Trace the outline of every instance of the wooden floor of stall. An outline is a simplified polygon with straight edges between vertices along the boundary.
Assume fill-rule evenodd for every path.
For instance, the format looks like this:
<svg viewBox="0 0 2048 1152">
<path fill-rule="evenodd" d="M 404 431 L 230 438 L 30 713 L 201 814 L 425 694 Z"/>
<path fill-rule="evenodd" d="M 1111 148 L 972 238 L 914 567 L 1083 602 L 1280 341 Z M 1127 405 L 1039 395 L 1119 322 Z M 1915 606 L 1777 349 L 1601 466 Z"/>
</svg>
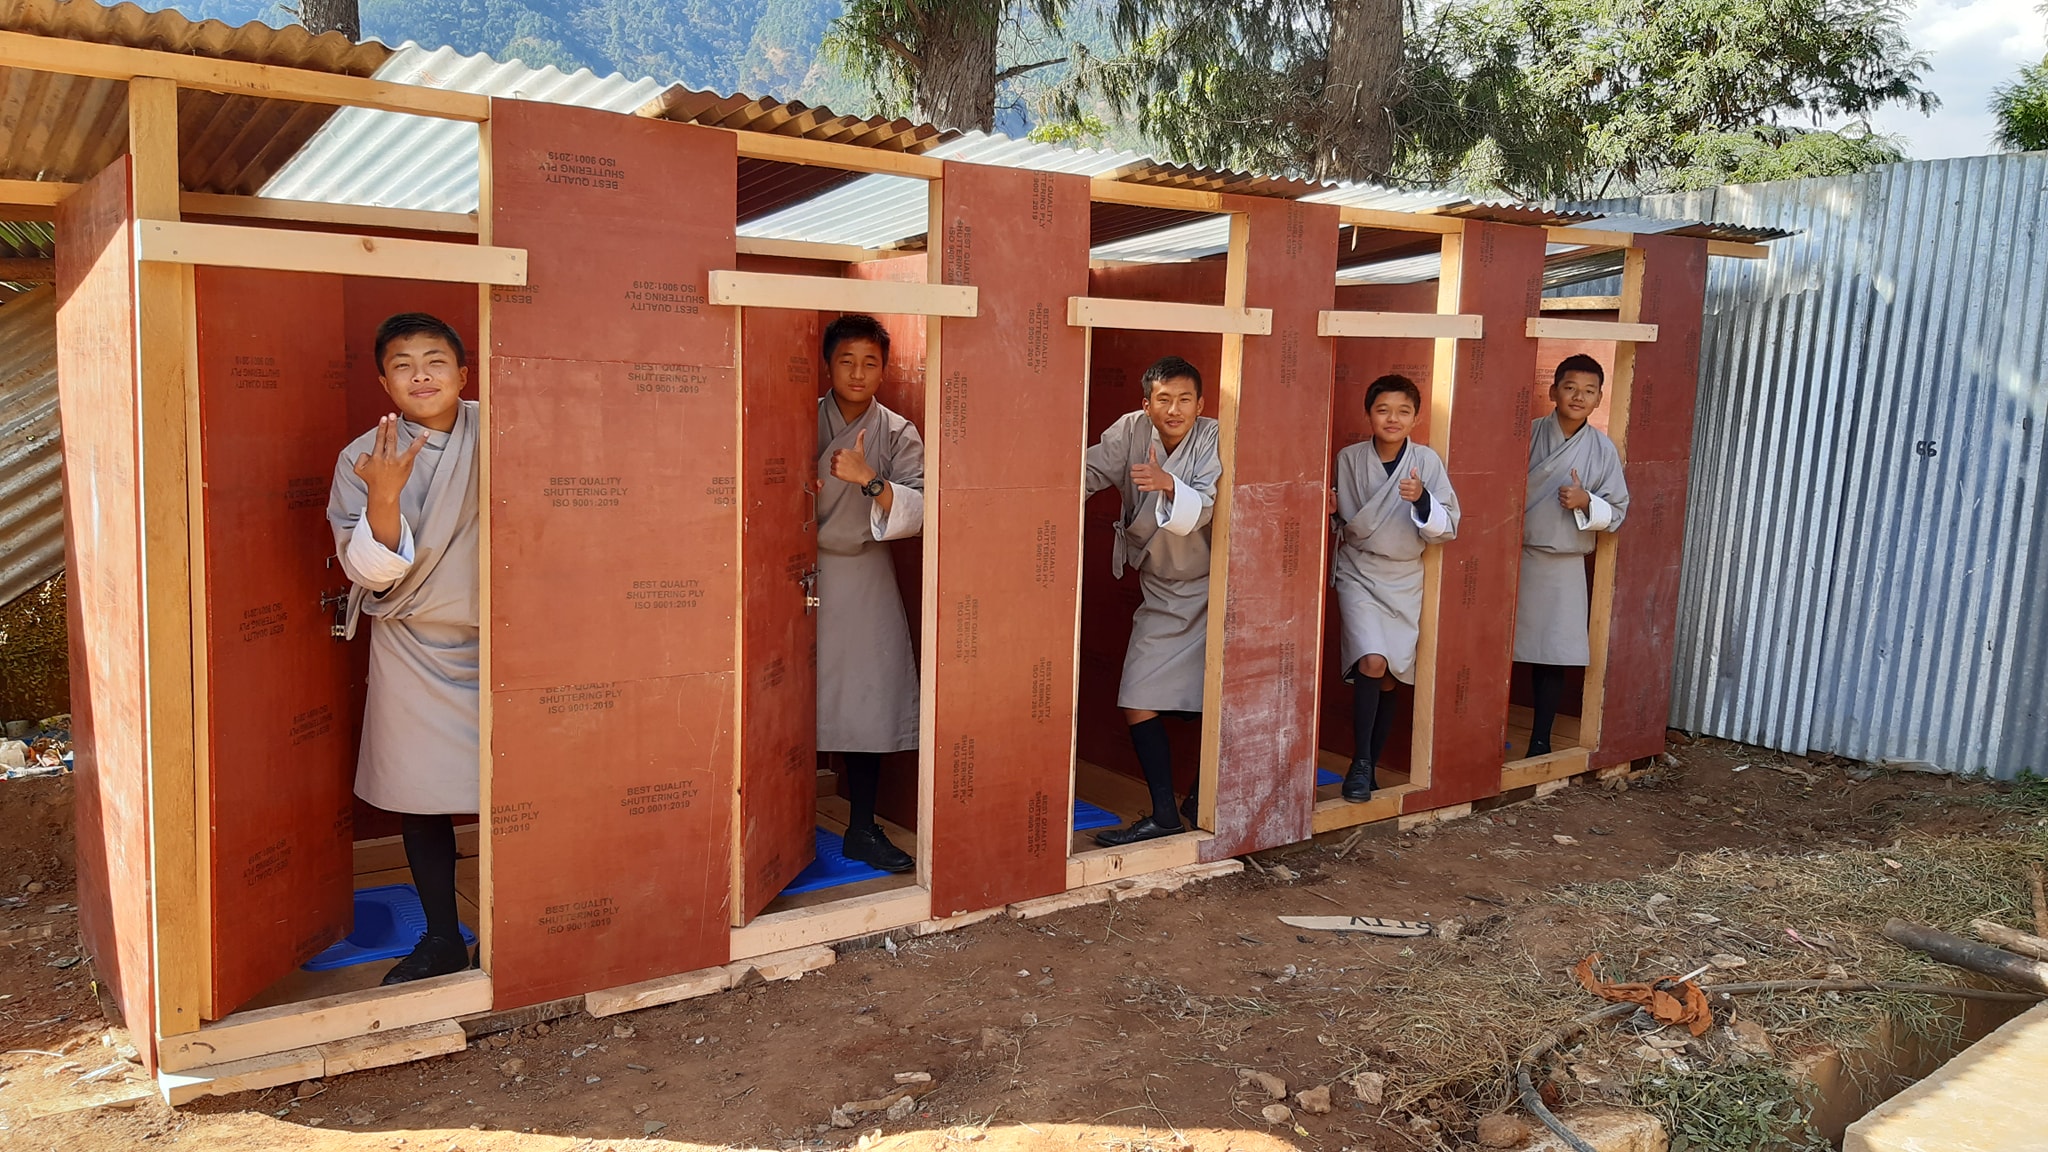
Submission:
<svg viewBox="0 0 2048 1152">
<path fill-rule="evenodd" d="M 1511 763 L 1524 758 L 1532 731 L 1533 715 L 1531 708 L 1517 705 L 1510 707 L 1507 725 L 1507 743 L 1503 750 L 1503 762 Z M 1572 715 L 1560 714 L 1553 721 L 1551 745 L 1553 753 L 1579 747 L 1580 717 Z"/>
<path fill-rule="evenodd" d="M 888 875 L 804 893 L 779 895 L 765 907 L 763 915 L 825 905 L 848 899 L 915 887 L 918 881 L 914 872 Z M 821 773 L 817 806 L 817 825 L 844 837 L 850 813 L 850 802 L 836 793 L 836 784 L 831 775 Z M 915 857 L 917 850 L 917 835 L 912 831 L 877 815 L 877 823 L 897 848 Z"/>
<path fill-rule="evenodd" d="M 297 969 L 256 996 L 236 1012 L 296 1003 L 378 986 L 396 960 L 372 962 L 318 972 Z M 354 888 L 359 889 L 412 882 L 400 836 L 392 836 L 356 842 Z M 479 826 L 472 824 L 457 828 L 457 902 L 462 923 L 475 932 L 482 921 L 479 906 Z"/>
</svg>

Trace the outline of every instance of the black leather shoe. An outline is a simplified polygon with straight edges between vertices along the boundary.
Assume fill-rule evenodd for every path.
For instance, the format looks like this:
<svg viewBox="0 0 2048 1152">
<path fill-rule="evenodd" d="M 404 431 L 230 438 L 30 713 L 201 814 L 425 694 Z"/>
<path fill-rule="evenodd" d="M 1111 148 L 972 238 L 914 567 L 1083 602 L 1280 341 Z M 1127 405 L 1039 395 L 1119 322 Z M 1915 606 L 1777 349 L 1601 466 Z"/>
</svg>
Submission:
<svg viewBox="0 0 2048 1152">
<path fill-rule="evenodd" d="M 1170 826 L 1162 825 L 1151 815 L 1136 820 L 1129 827 L 1108 829 L 1098 832 L 1094 839 L 1099 846 L 1116 847 L 1179 834 L 1185 830 L 1178 822 Z"/>
<path fill-rule="evenodd" d="M 452 939 L 424 934 L 410 954 L 399 961 L 380 982 L 384 985 L 394 985 L 463 971 L 470 967 L 469 947 L 459 938 Z"/>
<path fill-rule="evenodd" d="M 1198 808 L 1197 797 L 1192 794 L 1185 798 L 1179 808 L 1184 824 L 1188 828 L 1195 828 L 1198 823 Z"/>
<path fill-rule="evenodd" d="M 915 869 L 915 859 L 895 846 L 878 826 L 870 825 L 860 829 L 849 829 L 844 839 L 843 850 L 848 858 L 888 873 L 907 873 Z"/>
<path fill-rule="evenodd" d="M 1347 802 L 1360 803 L 1369 801 L 1373 794 L 1376 782 L 1374 765 L 1370 761 L 1356 757 L 1350 765 L 1341 787 L 1341 795 Z"/>
<path fill-rule="evenodd" d="M 1532 758 L 1549 754 L 1552 750 L 1550 745 L 1547 741 L 1539 742 L 1532 739 L 1526 752 L 1526 758 Z"/>
</svg>

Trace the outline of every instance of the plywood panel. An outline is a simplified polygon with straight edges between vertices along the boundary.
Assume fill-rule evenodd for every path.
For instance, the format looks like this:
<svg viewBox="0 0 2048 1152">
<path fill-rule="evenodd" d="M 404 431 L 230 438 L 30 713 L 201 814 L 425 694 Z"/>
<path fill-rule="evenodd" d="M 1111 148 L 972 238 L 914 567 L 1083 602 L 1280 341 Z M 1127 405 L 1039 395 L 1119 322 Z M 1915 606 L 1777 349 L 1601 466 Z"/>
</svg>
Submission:
<svg viewBox="0 0 2048 1152">
<path fill-rule="evenodd" d="M 354 736 L 360 722 L 349 649 L 333 639 L 324 596 L 346 594 L 347 580 L 330 562 L 334 540 L 324 515 L 337 452 L 350 438 L 341 277 L 203 267 L 195 272 L 205 551 L 209 784 L 200 814 L 210 825 L 212 972 L 207 1018 L 220 1019 L 344 935 L 352 926 Z"/>
<path fill-rule="evenodd" d="M 816 566 L 815 504 L 806 484 L 815 470 L 819 319 L 817 313 L 752 308 L 742 316 L 743 458 L 740 483 L 746 528 L 741 537 L 743 620 L 739 862 L 741 918 L 755 916 L 814 857 L 816 705 L 816 616 L 806 605 L 805 574 Z"/>
<path fill-rule="evenodd" d="M 496 1007 L 520 1006 L 723 963 L 727 958 L 733 770 L 733 677 L 723 672 L 661 679 L 570 682 L 554 687 L 498 693 L 494 699 L 493 890 L 493 982 Z"/>
<path fill-rule="evenodd" d="M 494 241 L 530 251 L 533 285 L 493 295 L 491 385 L 491 822 L 493 979 L 500 1009 L 723 963 L 729 935 L 737 713 L 739 426 L 733 311 L 702 303 L 707 271 L 734 266 L 735 150 L 729 133 L 549 105 L 495 101 L 491 155 L 495 180 Z"/>
<path fill-rule="evenodd" d="M 1116 697 L 1133 615 L 1142 598 L 1134 571 L 1117 580 L 1111 576 L 1111 552 L 1120 505 L 1116 491 L 1107 489 L 1087 501 L 1083 511 L 1081 663 L 1077 711 L 1079 759 L 1130 775 L 1139 773 Z M 1088 363 L 1087 440 L 1091 445 L 1109 424 L 1140 406 L 1142 372 L 1160 357 L 1176 354 L 1188 360 L 1205 376 L 1205 415 L 1214 416 L 1222 343 L 1220 335 L 1095 329 L 1092 334 Z M 1091 270 L 1089 295 L 1199 303 L 1221 303 L 1224 271 L 1219 261 L 1195 264 L 1134 266 Z M 1200 761 L 1199 726 L 1172 724 L 1176 785 L 1183 793 L 1193 784 Z"/>
<path fill-rule="evenodd" d="M 80 923 L 97 979 L 110 991 L 151 1070 L 155 1066 L 150 817 L 143 637 L 140 505 L 130 160 L 123 156 L 69 197 L 56 210 L 59 391 L 63 422 L 69 648 L 75 758 Z"/>
<path fill-rule="evenodd" d="M 1660 325 L 1657 343 L 1638 345 L 1622 449 L 1631 497 L 1629 516 L 1616 536 L 1614 602 L 1599 744 L 1590 763 L 1597 768 L 1661 752 L 1668 717 L 1691 442 L 1694 419 L 1707 256 L 1704 241 L 1672 237 L 1642 237 L 1645 260 L 1641 321 Z"/>
<path fill-rule="evenodd" d="M 1085 333 L 1063 323 L 1063 301 L 1088 289 L 1089 183 L 1081 177 L 973 165 L 947 164 L 940 226 L 945 281 L 980 287 L 979 316 L 943 320 L 944 356 L 937 419 L 926 421 L 927 464 L 938 502 L 936 644 L 931 757 L 936 766 L 930 835 L 933 916 L 977 911 L 1065 890 L 1072 744 L 1085 380 Z"/>
<path fill-rule="evenodd" d="M 1222 652 L 1209 654 L 1222 662 L 1221 697 L 1204 703 L 1218 715 L 1218 774 L 1214 838 L 1202 845 L 1203 859 L 1220 859 L 1312 836 L 1317 708 L 1327 536 L 1324 532 L 1334 365 L 1332 339 L 1316 336 L 1318 313 L 1334 307 L 1337 207 L 1248 198 L 1239 202 L 1249 216 L 1247 306 L 1273 309 L 1272 335 L 1244 337 L 1243 382 L 1236 399 L 1235 433 L 1226 465 L 1229 504 L 1228 569 Z"/>
<path fill-rule="evenodd" d="M 1436 677 L 1429 789 L 1404 796 L 1403 812 L 1419 812 L 1493 795 L 1500 790 L 1528 452 L 1528 384 L 1533 376 L 1537 342 L 1526 337 L 1523 321 L 1538 310 L 1545 237 L 1540 229 L 1471 221 L 1462 244 L 1459 311 L 1485 316 L 1484 339 L 1458 342 L 1449 427 L 1432 431 L 1460 498 L 1463 517 L 1458 538 L 1443 546 L 1439 618 L 1436 627 Z"/>
</svg>

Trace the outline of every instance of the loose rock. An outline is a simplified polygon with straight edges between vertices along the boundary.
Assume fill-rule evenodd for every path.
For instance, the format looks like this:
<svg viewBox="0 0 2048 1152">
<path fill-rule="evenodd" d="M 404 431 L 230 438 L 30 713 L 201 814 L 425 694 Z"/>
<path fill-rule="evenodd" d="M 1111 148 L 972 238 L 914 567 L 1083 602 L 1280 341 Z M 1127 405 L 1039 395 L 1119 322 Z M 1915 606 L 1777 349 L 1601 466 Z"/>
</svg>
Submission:
<svg viewBox="0 0 2048 1152">
<path fill-rule="evenodd" d="M 621 1023 L 615 1025 L 612 1030 L 612 1037 L 616 1039 L 630 1039 L 636 1037 L 636 1029 L 632 1024 Z"/>
<path fill-rule="evenodd" d="M 1482 1118 L 1477 1124 L 1477 1135 L 1480 1143 L 1485 1147 L 1499 1149 L 1510 1149 L 1520 1147 L 1530 1136 L 1530 1128 L 1519 1118 L 1505 1114 L 1494 1114 Z"/>
<path fill-rule="evenodd" d="M 1750 1055 L 1768 1057 L 1773 1053 L 1773 1047 L 1767 1031 L 1753 1020 L 1738 1020 L 1727 1026 L 1732 1042 L 1741 1050 Z"/>
<path fill-rule="evenodd" d="M 886 1111 L 887 1118 L 892 1121 L 901 1121 L 907 1119 L 916 1112 L 918 1105 L 916 1098 L 908 1095 L 904 1095 L 891 1104 Z"/>
<path fill-rule="evenodd" d="M 830 1128 L 839 1129 L 852 1129 L 855 1125 L 853 1119 L 843 1110 L 835 1107 L 831 1112 L 828 1123 Z"/>
<path fill-rule="evenodd" d="M 1321 1085 L 1296 1094 L 1296 1100 L 1303 1111 L 1315 1115 L 1328 1114 L 1331 1110 L 1331 1097 L 1329 1085 Z"/>
<path fill-rule="evenodd" d="M 1362 1072 L 1351 1078 L 1350 1083 L 1354 1093 L 1364 1105 L 1375 1106 L 1382 1103 L 1386 1080 L 1384 1074 L 1373 1072 Z"/>
<path fill-rule="evenodd" d="M 911 1072 L 899 1072 L 894 1075 L 894 1081 L 899 1084 L 929 1083 L 932 1079 L 931 1073 L 922 1071 L 913 1071 Z"/>
<path fill-rule="evenodd" d="M 1267 1093 L 1272 1100 L 1283 1100 L 1288 1096 L 1289 1090 L 1285 1081 L 1276 1075 L 1251 1069 L 1239 1069 L 1238 1076 L 1240 1085 L 1255 1085 Z"/>
<path fill-rule="evenodd" d="M 499 1065 L 499 1072 L 509 1077 L 516 1077 L 523 1074 L 527 1063 L 522 1058 L 514 1057 L 505 1061 Z"/>
<path fill-rule="evenodd" d="M 1262 1110 L 1261 1115 L 1269 1124 L 1278 1125 L 1285 1125 L 1291 1123 L 1293 1116 L 1292 1111 L 1286 1105 L 1277 1103 L 1265 1106 Z"/>
</svg>

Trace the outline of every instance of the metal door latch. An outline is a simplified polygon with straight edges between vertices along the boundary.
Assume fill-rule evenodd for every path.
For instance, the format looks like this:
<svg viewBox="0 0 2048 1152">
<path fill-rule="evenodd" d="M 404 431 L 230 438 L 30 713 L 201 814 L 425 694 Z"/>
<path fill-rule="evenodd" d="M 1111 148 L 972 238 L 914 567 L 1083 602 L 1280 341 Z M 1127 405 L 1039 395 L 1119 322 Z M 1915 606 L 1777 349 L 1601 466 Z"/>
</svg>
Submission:
<svg viewBox="0 0 2048 1152">
<path fill-rule="evenodd" d="M 350 590 L 345 587 L 341 590 L 323 594 L 318 601 L 323 610 L 333 610 L 334 617 L 330 627 L 331 636 L 336 639 L 345 639 L 347 631 L 347 606 L 350 596 Z"/>
<path fill-rule="evenodd" d="M 807 615 L 814 613 L 819 606 L 820 600 L 816 593 L 819 570 L 815 565 L 804 572 L 800 581 L 805 593 L 805 611 Z"/>
</svg>

